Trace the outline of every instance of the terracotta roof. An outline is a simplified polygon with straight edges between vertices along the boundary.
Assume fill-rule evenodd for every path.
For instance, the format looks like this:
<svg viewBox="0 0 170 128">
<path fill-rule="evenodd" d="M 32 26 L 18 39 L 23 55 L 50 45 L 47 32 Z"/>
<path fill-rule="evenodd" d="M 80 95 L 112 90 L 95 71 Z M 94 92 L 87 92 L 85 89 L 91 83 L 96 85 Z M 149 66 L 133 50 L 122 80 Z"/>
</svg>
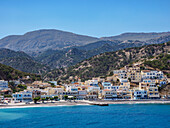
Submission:
<svg viewBox="0 0 170 128">
<path fill-rule="evenodd" d="M 102 90 L 105 91 L 110 91 L 112 90 L 106 89 Z"/>
<path fill-rule="evenodd" d="M 1 91 L 0 92 L 8 92 L 10 90 L 3 90 Z"/>
<path fill-rule="evenodd" d="M 78 83 L 73 83 L 76 84 L 80 84 Z"/>
<path fill-rule="evenodd" d="M 142 70 L 142 72 L 150 72 L 150 70 Z"/>
</svg>

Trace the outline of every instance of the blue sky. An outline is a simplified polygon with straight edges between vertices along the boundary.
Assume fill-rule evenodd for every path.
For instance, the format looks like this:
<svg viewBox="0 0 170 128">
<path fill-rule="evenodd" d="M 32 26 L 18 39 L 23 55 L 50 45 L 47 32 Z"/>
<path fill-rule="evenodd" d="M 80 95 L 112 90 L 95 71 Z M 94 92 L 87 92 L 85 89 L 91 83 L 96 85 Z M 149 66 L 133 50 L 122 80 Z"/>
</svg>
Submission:
<svg viewBox="0 0 170 128">
<path fill-rule="evenodd" d="M 56 29 L 73 32 L 79 34 L 99 37 L 106 36 L 110 36 L 117 35 L 124 32 L 153 32 L 170 31 L 170 0 L 0 0 L 0 38 L 9 35 L 14 34 L 12 35 L 23 34 L 27 32 L 40 29 Z"/>
</svg>

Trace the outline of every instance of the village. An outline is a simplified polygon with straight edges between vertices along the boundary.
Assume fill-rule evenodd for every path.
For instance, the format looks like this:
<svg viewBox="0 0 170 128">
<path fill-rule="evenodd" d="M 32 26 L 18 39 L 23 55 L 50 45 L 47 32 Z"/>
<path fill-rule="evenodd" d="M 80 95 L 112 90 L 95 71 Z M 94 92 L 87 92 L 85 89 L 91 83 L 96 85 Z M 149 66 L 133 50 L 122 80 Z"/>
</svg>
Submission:
<svg viewBox="0 0 170 128">
<path fill-rule="evenodd" d="M 37 103 L 39 102 L 44 103 L 44 101 L 60 101 L 65 100 L 63 101 L 80 100 L 87 100 L 91 101 L 98 100 L 127 100 L 158 99 L 166 99 L 170 98 L 169 92 L 167 92 L 163 95 L 159 93 L 160 88 L 168 84 L 168 79 L 166 75 L 164 75 L 162 71 L 150 70 L 141 70 L 140 66 L 136 65 L 131 66 L 126 66 L 118 70 L 113 70 L 113 75 L 106 78 L 93 78 L 90 80 L 86 80 L 85 82 L 81 82 L 81 79 L 78 79 L 78 81 L 72 82 L 69 84 L 58 84 L 57 81 L 50 81 L 46 82 L 40 81 L 35 81 L 31 83 L 25 83 L 20 80 L 12 80 L 10 81 L 0 80 L 0 104 L 6 104 L 15 103 L 13 104 L 22 103 L 28 104 L 31 102 Z M 14 86 L 21 86 L 25 88 L 22 90 L 17 92 L 13 92 L 11 88 L 9 88 L 10 83 Z M 28 75 L 25 79 L 29 79 Z"/>
</svg>

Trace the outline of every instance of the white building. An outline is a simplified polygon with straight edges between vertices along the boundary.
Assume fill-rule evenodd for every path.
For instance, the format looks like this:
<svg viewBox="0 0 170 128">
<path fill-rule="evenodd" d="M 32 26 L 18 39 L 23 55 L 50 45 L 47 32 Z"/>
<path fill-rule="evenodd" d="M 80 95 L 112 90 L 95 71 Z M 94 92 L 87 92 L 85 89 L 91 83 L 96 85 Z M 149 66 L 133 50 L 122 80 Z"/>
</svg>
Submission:
<svg viewBox="0 0 170 128">
<path fill-rule="evenodd" d="M 104 87 L 107 86 L 111 86 L 113 85 L 109 82 L 102 82 L 102 86 Z"/>
<path fill-rule="evenodd" d="M 158 89 L 157 85 L 153 84 L 150 84 L 150 85 L 145 88 L 147 88 L 148 98 L 151 99 L 156 99 L 160 98 Z"/>
<path fill-rule="evenodd" d="M 118 75 L 118 77 L 122 79 L 126 79 L 127 77 L 127 71 L 123 70 L 115 70 L 112 72 L 116 75 Z"/>
<path fill-rule="evenodd" d="M 153 71 L 147 70 L 143 70 L 142 72 L 141 70 L 142 79 L 160 79 L 164 78 L 163 72 L 161 71 Z"/>
<path fill-rule="evenodd" d="M 87 95 L 87 91 L 85 90 L 82 90 L 78 91 L 78 94 L 77 99 L 86 99 Z"/>
<path fill-rule="evenodd" d="M 0 90 L 8 89 L 8 81 L 0 80 Z"/>
<path fill-rule="evenodd" d="M 77 87 L 73 85 L 74 86 L 70 85 L 65 85 L 66 89 L 66 92 L 77 91 L 78 91 L 78 88 Z"/>
<path fill-rule="evenodd" d="M 103 89 L 105 90 L 102 90 L 102 98 L 106 100 L 108 99 L 113 100 L 111 99 L 117 98 L 117 92 L 112 90 L 107 89 Z"/>
<path fill-rule="evenodd" d="M 147 97 L 147 91 L 143 90 L 137 90 L 135 91 L 134 92 L 134 99 L 146 99 Z"/>
<path fill-rule="evenodd" d="M 117 91 L 119 88 L 119 86 L 105 86 L 104 89 L 112 90 Z"/>
</svg>

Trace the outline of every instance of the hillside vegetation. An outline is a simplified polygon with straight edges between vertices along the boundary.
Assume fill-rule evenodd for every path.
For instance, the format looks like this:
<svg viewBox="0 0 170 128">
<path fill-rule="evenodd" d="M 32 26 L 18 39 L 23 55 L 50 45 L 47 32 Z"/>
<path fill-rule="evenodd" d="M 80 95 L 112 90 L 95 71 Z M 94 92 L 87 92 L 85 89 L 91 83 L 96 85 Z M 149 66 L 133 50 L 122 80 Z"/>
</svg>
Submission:
<svg viewBox="0 0 170 128">
<path fill-rule="evenodd" d="M 155 44 L 164 43 L 170 41 L 170 35 L 162 37 L 145 41 L 129 40 L 123 41 L 117 40 L 111 41 L 107 40 L 103 40 L 92 43 L 86 45 L 80 46 L 76 46 L 69 48 L 61 50 L 48 50 L 42 53 L 37 57 L 34 58 L 39 62 L 47 65 L 54 69 L 54 68 L 58 68 L 67 67 L 74 65 L 84 60 L 96 55 L 106 52 L 110 52 L 119 50 L 127 48 L 145 46 L 143 45 L 148 45 L 153 43 Z"/>
<path fill-rule="evenodd" d="M 41 80 L 41 76 L 40 75 L 32 74 L 20 71 L 13 68 L 9 66 L 4 65 L 0 63 L 0 79 L 3 80 L 17 80 L 18 78 L 22 78 L 28 76 L 30 76 L 30 79 L 33 80 Z"/>
<path fill-rule="evenodd" d="M 18 52 L 11 50 L 3 48 L 1 49 L 0 50 L 0 63 L 10 66 L 16 69 L 20 70 L 24 72 L 33 73 L 41 74 L 50 70 L 50 68 L 49 67 L 35 61 L 34 58 L 30 57 L 30 56 L 23 52 L 18 51 Z"/>
<path fill-rule="evenodd" d="M 153 59 L 154 60 L 146 61 L 145 60 L 144 65 L 147 66 L 151 67 L 155 69 L 159 69 L 163 71 L 169 78 L 170 76 L 170 54 L 160 54 L 160 55 Z"/>
<path fill-rule="evenodd" d="M 127 48 L 136 47 L 140 47 L 146 45 L 164 43 L 170 41 L 170 32 L 154 33 L 126 33 L 116 36 L 109 38 L 98 38 L 87 36 L 51 29 L 47 29 L 43 30 L 40 30 L 29 32 L 23 35 L 18 35 L 8 36 L 0 40 L 0 55 L 0 63 L 7 65 L 19 70 L 26 72 L 39 74 L 43 75 L 48 72 L 54 69 L 59 68 L 66 68 L 75 65 L 80 62 L 94 56 L 107 52 L 112 52 L 120 50 Z M 4 49 L 8 47 L 10 49 Z"/>
<path fill-rule="evenodd" d="M 92 57 L 77 64 L 68 68 L 63 68 L 50 72 L 44 76 L 44 79 L 56 79 L 66 81 L 68 80 L 70 76 L 73 76 L 73 78 L 80 78 L 84 81 L 85 80 L 90 79 L 93 77 L 103 76 L 104 77 L 106 76 L 115 69 L 118 69 L 126 65 L 138 60 L 144 59 L 151 56 L 155 56 L 160 54 L 163 53 L 168 53 L 168 52 L 170 49 L 170 42 L 166 42 L 168 43 L 161 44 L 157 44 L 144 46 L 140 47 L 130 48 L 125 49 L 114 52 L 108 52 Z"/>
</svg>

